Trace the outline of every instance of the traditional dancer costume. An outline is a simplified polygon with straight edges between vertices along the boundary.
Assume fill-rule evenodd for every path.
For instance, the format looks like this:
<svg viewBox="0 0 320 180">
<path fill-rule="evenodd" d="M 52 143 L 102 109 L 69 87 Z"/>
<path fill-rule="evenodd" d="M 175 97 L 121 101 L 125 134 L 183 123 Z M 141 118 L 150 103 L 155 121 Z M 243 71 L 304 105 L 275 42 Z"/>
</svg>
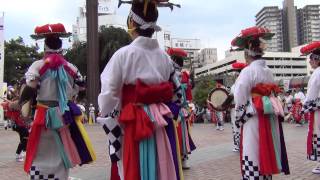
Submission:
<svg viewBox="0 0 320 180">
<path fill-rule="evenodd" d="M 186 56 L 187 58 L 187 53 L 183 50 L 179 48 L 169 48 L 167 51 L 174 63 L 175 71 L 171 78 L 175 85 L 176 89 L 175 91 L 178 98 L 174 103 L 175 105 L 170 105 L 172 112 L 175 112 L 174 106 L 179 108 L 179 112 L 176 117 L 176 124 L 179 143 L 180 155 L 181 153 L 182 167 L 184 169 L 189 169 L 190 167 L 188 163 L 187 164 L 188 159 L 188 155 L 196 148 L 191 137 L 190 132 L 190 126 L 192 118 L 189 108 L 188 102 L 192 102 L 191 85 L 189 78 L 189 74 L 185 71 L 182 71 L 183 63 Z"/>
<path fill-rule="evenodd" d="M 33 38 L 38 39 L 45 38 L 45 54 L 43 59 L 34 62 L 29 68 L 25 75 L 26 76 L 27 86 L 24 91 L 34 92 L 38 91 L 37 98 L 37 105 L 34 120 L 32 125 L 28 143 L 24 170 L 30 174 L 30 178 L 35 180 L 52 179 L 67 180 L 69 169 L 75 166 L 92 162 L 96 159 L 91 143 L 85 130 L 81 122 L 81 112 L 77 106 L 71 101 L 72 97 L 76 94 L 82 78 L 79 72 L 75 66 L 65 60 L 61 54 L 62 40 L 58 37 L 67 37 L 72 34 L 66 32 L 63 24 L 48 24 L 35 29 L 35 35 L 32 35 Z"/>
<path fill-rule="evenodd" d="M 308 83 L 308 88 L 306 98 L 303 106 L 302 113 L 310 113 L 309 125 L 307 141 L 307 151 L 308 159 L 320 162 L 320 109 L 319 111 L 320 103 L 320 95 L 319 97 L 320 88 L 320 40 L 309 44 L 301 49 L 301 53 L 304 55 L 310 55 L 310 64 L 314 71 L 312 74 Z M 313 173 L 320 174 L 320 164 L 318 164 L 317 167 L 312 170 Z"/>
<path fill-rule="evenodd" d="M 240 149 L 240 129 L 235 125 L 236 120 L 235 105 L 234 100 L 231 105 L 230 111 L 232 127 L 233 137 L 234 148 L 233 149 L 234 152 L 238 152 Z M 242 69 L 246 67 L 247 65 L 248 64 L 237 62 L 236 62 L 232 64 L 232 68 L 240 73 Z M 234 96 L 235 84 L 234 84 L 231 86 L 230 95 Z"/>
<path fill-rule="evenodd" d="M 171 125 L 166 120 L 173 117 L 172 113 L 167 105 L 163 103 L 172 102 L 173 94 L 173 85 L 169 82 L 170 76 L 174 71 L 173 65 L 169 56 L 160 48 L 156 39 L 151 39 L 152 33 L 161 29 L 156 24 L 158 13 L 155 2 L 143 1 L 144 2 L 133 1 L 131 10 L 128 19 L 128 28 L 133 40 L 131 44 L 120 49 L 113 55 L 101 75 L 101 92 L 98 98 L 101 116 L 106 117 L 104 128 L 108 135 L 109 143 L 109 153 L 112 161 L 111 176 L 111 180 L 121 179 L 124 180 L 174 180 L 184 178 L 177 175 L 176 168 L 172 151 L 171 141 L 165 127 Z"/>
<path fill-rule="evenodd" d="M 289 170 L 285 145 L 281 123 L 279 117 L 283 116 L 283 111 L 280 103 L 278 99 L 275 95 L 280 90 L 278 86 L 274 84 L 273 76 L 271 71 L 266 65 L 265 60 L 261 59 L 263 53 L 264 45 L 263 41 L 270 38 L 274 35 L 267 29 L 259 27 L 253 27 L 241 31 L 241 34 L 232 41 L 232 45 L 244 49 L 246 60 L 249 65 L 242 70 L 237 80 L 234 93 L 236 108 L 236 125 L 241 128 L 240 158 L 241 162 L 242 177 L 246 180 L 271 179 L 273 174 L 277 174 L 281 172 L 288 174 Z"/>
</svg>

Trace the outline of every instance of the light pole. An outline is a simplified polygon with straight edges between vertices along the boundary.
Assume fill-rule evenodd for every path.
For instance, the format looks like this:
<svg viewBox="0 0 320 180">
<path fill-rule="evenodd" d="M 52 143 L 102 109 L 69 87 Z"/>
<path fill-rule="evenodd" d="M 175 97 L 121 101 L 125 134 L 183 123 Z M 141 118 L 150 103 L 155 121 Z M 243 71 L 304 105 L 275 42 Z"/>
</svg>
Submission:
<svg viewBox="0 0 320 180">
<path fill-rule="evenodd" d="M 99 86 L 99 51 L 98 30 L 98 0 L 86 0 L 86 12 L 87 34 L 87 95 L 88 103 L 92 103 L 96 108 L 98 106 L 97 99 L 99 92 L 100 87 Z"/>
</svg>

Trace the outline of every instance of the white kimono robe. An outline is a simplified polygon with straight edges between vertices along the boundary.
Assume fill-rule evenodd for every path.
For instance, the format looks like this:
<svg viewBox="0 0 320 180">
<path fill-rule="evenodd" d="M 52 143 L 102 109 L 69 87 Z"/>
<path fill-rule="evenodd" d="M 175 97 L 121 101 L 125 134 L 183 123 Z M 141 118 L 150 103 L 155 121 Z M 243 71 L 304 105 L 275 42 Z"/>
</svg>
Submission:
<svg viewBox="0 0 320 180">
<path fill-rule="evenodd" d="M 312 153 L 307 155 L 310 160 L 320 161 L 320 109 L 319 111 L 320 105 L 320 94 L 319 96 L 320 90 L 320 67 L 318 67 L 313 73 L 308 83 L 308 87 L 307 92 L 302 111 L 305 113 L 309 113 L 310 112 L 314 119 L 313 128 L 312 128 L 310 123 L 309 125 L 309 132 L 312 137 L 309 138 L 312 138 Z"/>
<path fill-rule="evenodd" d="M 259 123 L 255 108 L 252 103 L 251 89 L 259 83 L 274 83 L 273 75 L 271 71 L 266 65 L 265 60 L 255 60 L 248 66 L 242 70 L 237 80 L 235 87 L 234 96 L 236 112 L 236 123 L 238 127 L 242 126 L 242 165 L 243 179 L 250 180 L 271 179 L 271 176 L 261 176 L 259 172 Z"/>
<path fill-rule="evenodd" d="M 118 162 L 119 175 L 122 176 L 121 148 L 112 146 L 114 142 L 120 142 L 121 144 L 122 138 L 119 136 L 115 136 L 112 131 L 114 129 L 119 129 L 120 125 L 117 120 L 119 114 L 121 109 L 121 94 L 123 85 L 135 84 L 138 78 L 147 84 L 157 84 L 169 81 L 171 74 L 174 70 L 172 62 L 170 58 L 166 53 L 166 52 L 159 48 L 159 45 L 156 39 L 154 39 L 138 36 L 131 44 L 120 49 L 112 56 L 101 75 L 101 92 L 98 98 L 98 102 L 102 117 L 109 117 L 105 122 L 106 124 L 105 128 L 112 133 L 108 135 L 110 145 L 109 148 L 109 152 L 111 159 Z"/>
</svg>

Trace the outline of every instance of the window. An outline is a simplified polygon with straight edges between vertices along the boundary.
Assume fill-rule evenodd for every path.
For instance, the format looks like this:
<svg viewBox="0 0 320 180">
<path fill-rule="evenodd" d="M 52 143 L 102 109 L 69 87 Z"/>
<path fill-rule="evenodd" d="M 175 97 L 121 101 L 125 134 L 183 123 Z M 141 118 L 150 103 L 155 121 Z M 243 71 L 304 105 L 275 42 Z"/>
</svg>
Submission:
<svg viewBox="0 0 320 180">
<path fill-rule="evenodd" d="M 164 34 L 164 40 L 170 40 L 170 34 Z"/>
</svg>

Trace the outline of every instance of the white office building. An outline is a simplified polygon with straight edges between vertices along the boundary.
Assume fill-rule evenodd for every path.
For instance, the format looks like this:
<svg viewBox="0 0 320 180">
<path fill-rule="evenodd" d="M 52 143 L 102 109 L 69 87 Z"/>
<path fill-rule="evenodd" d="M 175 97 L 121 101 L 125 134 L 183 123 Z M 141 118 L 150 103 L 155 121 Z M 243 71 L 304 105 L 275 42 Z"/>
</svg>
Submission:
<svg viewBox="0 0 320 180">
<path fill-rule="evenodd" d="M 217 62 L 218 58 L 217 53 L 217 48 L 205 48 L 203 49 L 202 49 L 196 53 L 194 61 L 193 60 L 194 67 L 202 67 Z"/>
<path fill-rule="evenodd" d="M 294 77 L 300 77 L 307 76 L 308 74 L 306 57 L 300 56 L 300 52 L 266 52 L 263 58 L 266 60 L 267 65 L 271 70 L 276 80 L 286 79 L 290 79 Z M 244 55 L 243 51 L 237 51 L 229 54 L 229 56 L 222 60 L 218 61 L 213 64 L 207 65 L 203 67 L 195 69 L 195 74 L 196 78 L 206 75 L 222 75 L 231 73 L 235 70 L 232 69 L 232 63 L 237 62 L 235 61 L 241 62 L 245 62 Z"/>
</svg>

